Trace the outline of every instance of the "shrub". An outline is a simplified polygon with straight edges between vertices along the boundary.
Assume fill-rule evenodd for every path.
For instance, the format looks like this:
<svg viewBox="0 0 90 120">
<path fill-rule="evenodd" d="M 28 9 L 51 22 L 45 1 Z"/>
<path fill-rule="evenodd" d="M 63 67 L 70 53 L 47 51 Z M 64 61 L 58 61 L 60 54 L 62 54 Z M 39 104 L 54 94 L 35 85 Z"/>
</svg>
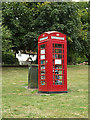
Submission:
<svg viewBox="0 0 90 120">
<path fill-rule="evenodd" d="M 10 52 L 2 52 L 2 63 L 5 64 L 19 64 L 19 62 L 17 58 L 16 59 L 14 54 L 15 53 L 13 53 L 9 51 Z"/>
<path fill-rule="evenodd" d="M 86 56 L 82 57 L 78 57 L 76 60 L 77 63 L 79 64 L 85 62 L 89 61 L 88 60 L 86 57 Z"/>
</svg>

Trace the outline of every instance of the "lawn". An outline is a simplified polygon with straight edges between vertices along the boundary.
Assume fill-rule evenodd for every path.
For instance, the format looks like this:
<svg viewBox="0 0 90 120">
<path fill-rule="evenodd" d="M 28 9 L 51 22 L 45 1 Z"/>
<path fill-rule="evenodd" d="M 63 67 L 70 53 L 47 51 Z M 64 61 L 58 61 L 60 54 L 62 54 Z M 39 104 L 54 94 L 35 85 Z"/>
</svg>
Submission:
<svg viewBox="0 0 90 120">
<path fill-rule="evenodd" d="M 28 68 L 20 68 L 10 67 L 2 68 L 2 117 L 5 118 L 87 118 L 88 116 L 88 66 L 86 65 L 71 65 L 73 66 L 68 66 L 68 77 L 67 75 L 68 81 L 68 93 L 56 94 L 43 94 L 37 93 L 38 89 L 27 89 L 28 81 Z"/>
</svg>

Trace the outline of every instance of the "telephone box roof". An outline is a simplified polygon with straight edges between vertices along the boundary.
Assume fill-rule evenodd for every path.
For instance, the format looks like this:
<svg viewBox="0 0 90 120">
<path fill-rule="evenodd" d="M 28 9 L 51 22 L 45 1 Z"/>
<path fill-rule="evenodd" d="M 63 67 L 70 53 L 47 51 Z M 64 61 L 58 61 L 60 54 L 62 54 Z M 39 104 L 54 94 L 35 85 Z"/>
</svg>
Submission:
<svg viewBox="0 0 90 120">
<path fill-rule="evenodd" d="M 54 33 L 59 31 L 47 31 L 49 32 L 44 32 L 48 34 Z"/>
<path fill-rule="evenodd" d="M 57 41 L 55 40 L 61 40 L 62 42 L 62 40 L 66 41 L 66 35 L 60 32 L 56 31 L 47 31 L 49 32 L 45 32 L 41 34 L 38 38 L 38 42 L 43 42 L 49 40 L 49 37 L 53 40 Z"/>
</svg>

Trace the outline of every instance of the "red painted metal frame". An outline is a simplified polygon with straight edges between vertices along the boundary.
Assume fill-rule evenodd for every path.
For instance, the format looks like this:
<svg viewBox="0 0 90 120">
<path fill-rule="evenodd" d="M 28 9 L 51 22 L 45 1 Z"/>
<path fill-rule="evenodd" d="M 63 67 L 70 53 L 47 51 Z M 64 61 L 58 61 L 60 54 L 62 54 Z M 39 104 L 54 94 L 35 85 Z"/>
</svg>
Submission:
<svg viewBox="0 0 90 120">
<path fill-rule="evenodd" d="M 62 92 L 67 91 L 67 46 L 66 35 L 59 32 L 46 32 L 48 33 L 44 33 L 39 36 L 38 41 L 38 91 L 43 92 Z M 63 52 L 64 58 L 61 58 L 64 60 L 63 67 L 64 65 L 63 71 L 64 69 L 64 75 L 62 72 L 62 74 L 64 77 L 65 78 L 61 81 L 64 81 L 64 85 L 57 85 L 53 84 L 53 44 L 60 44 L 65 45 L 63 46 L 65 47 L 60 49 L 64 49 L 64 54 Z M 45 79 L 41 80 L 41 58 L 40 60 L 41 55 L 40 50 L 41 52 L 40 46 L 42 45 L 45 44 L 45 67 L 46 65 L 45 70 Z M 51 36 L 61 37 L 64 37 L 64 40 L 56 39 L 53 38 L 52 40 Z M 45 81 L 45 85 L 41 85 L 41 81 Z M 46 39 L 41 39 L 44 38 Z M 56 54 L 58 54 L 57 52 Z M 58 73 L 57 75 L 59 75 Z M 57 35 L 58 33 L 58 36 Z"/>
</svg>

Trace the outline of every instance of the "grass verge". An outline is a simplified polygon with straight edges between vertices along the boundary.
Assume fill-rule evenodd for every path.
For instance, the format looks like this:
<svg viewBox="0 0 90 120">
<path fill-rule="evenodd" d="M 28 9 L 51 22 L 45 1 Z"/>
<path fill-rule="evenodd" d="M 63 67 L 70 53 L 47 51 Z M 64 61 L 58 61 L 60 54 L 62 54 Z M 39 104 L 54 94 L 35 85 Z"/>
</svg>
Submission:
<svg viewBox="0 0 90 120">
<path fill-rule="evenodd" d="M 37 93 L 38 91 L 38 89 L 27 89 L 28 83 L 28 70 L 27 68 L 23 68 L 11 67 L 2 68 L 2 117 L 5 118 L 87 118 L 88 116 L 88 66 L 86 65 L 79 66 L 73 65 L 75 66 L 68 66 L 68 77 L 67 75 L 68 81 L 68 93 L 58 94 L 43 94 Z"/>
</svg>

